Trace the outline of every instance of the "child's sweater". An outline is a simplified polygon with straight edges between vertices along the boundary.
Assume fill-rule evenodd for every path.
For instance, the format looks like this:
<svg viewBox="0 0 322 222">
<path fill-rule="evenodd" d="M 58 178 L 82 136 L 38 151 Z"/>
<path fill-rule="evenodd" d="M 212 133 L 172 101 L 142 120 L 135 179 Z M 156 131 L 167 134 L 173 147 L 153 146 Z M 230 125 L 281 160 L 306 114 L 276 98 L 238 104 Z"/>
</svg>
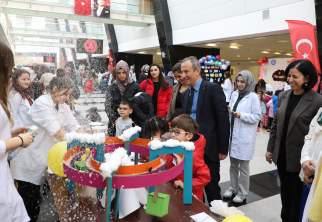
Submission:
<svg viewBox="0 0 322 222">
<path fill-rule="evenodd" d="M 86 80 L 85 85 L 84 93 L 85 92 L 86 93 L 93 93 L 93 88 L 94 88 L 91 80 Z"/>
<path fill-rule="evenodd" d="M 273 99 L 271 99 L 266 105 L 266 106 L 269 110 L 269 117 L 272 118 L 274 117 L 274 113 L 273 109 L 274 109 Z"/>
</svg>

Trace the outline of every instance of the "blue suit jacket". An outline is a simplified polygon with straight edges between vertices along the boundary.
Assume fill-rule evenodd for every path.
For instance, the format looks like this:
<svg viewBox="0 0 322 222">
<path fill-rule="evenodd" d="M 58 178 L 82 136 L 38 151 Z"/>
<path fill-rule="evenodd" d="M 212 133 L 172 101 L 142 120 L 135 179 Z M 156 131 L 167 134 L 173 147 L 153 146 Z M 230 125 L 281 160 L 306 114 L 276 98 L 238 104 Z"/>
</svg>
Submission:
<svg viewBox="0 0 322 222">
<path fill-rule="evenodd" d="M 218 153 L 223 154 L 228 154 L 229 139 L 230 133 L 230 127 L 228 110 L 225 96 L 223 92 L 222 88 L 219 84 L 208 82 L 203 80 L 200 87 L 198 98 L 197 106 L 196 121 L 199 125 L 198 133 L 204 135 L 206 142 L 205 153 L 210 160 L 214 161 L 218 161 L 219 159 Z M 182 95 L 182 105 L 183 109 L 182 113 L 185 113 L 187 101 L 188 99 L 190 90 L 186 90 Z"/>
</svg>

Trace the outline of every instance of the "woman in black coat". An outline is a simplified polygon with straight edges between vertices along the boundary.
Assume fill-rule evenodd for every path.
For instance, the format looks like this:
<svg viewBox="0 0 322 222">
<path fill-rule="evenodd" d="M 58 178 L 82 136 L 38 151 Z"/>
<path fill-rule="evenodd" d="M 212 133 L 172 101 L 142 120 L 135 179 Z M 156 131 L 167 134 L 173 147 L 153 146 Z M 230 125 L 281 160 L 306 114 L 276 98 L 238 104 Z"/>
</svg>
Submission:
<svg viewBox="0 0 322 222">
<path fill-rule="evenodd" d="M 143 92 L 139 84 L 134 82 L 129 76 L 129 65 L 124 61 L 122 60 L 117 63 L 116 68 L 116 81 L 111 84 L 107 89 L 105 105 L 105 110 L 109 119 L 108 126 L 108 132 L 109 136 L 115 136 L 115 121 L 120 117 L 117 111 L 121 102 L 125 100 L 131 99 L 135 94 L 139 92 Z"/>
</svg>

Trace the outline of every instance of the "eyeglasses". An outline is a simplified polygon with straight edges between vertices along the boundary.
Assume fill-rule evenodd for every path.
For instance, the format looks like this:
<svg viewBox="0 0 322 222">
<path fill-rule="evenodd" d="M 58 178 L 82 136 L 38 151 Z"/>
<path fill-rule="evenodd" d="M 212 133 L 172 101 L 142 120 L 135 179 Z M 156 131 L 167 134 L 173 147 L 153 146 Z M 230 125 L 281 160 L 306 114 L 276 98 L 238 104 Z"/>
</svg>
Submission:
<svg viewBox="0 0 322 222">
<path fill-rule="evenodd" d="M 125 111 L 129 109 L 127 108 L 119 108 L 120 111 L 123 110 Z"/>
<path fill-rule="evenodd" d="M 182 133 L 190 133 L 188 132 L 181 132 L 177 129 L 169 129 L 169 132 L 172 134 L 173 133 L 177 136 Z"/>
</svg>

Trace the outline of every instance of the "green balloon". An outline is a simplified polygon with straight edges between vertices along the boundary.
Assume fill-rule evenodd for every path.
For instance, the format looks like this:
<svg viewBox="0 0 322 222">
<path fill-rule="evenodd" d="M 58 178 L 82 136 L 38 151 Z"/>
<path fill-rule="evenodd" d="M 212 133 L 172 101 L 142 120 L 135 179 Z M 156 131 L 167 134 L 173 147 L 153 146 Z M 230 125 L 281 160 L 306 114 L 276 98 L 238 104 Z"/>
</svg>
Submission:
<svg viewBox="0 0 322 222">
<path fill-rule="evenodd" d="M 218 66 L 219 62 L 220 61 L 217 61 L 213 64 L 216 66 Z"/>
</svg>

